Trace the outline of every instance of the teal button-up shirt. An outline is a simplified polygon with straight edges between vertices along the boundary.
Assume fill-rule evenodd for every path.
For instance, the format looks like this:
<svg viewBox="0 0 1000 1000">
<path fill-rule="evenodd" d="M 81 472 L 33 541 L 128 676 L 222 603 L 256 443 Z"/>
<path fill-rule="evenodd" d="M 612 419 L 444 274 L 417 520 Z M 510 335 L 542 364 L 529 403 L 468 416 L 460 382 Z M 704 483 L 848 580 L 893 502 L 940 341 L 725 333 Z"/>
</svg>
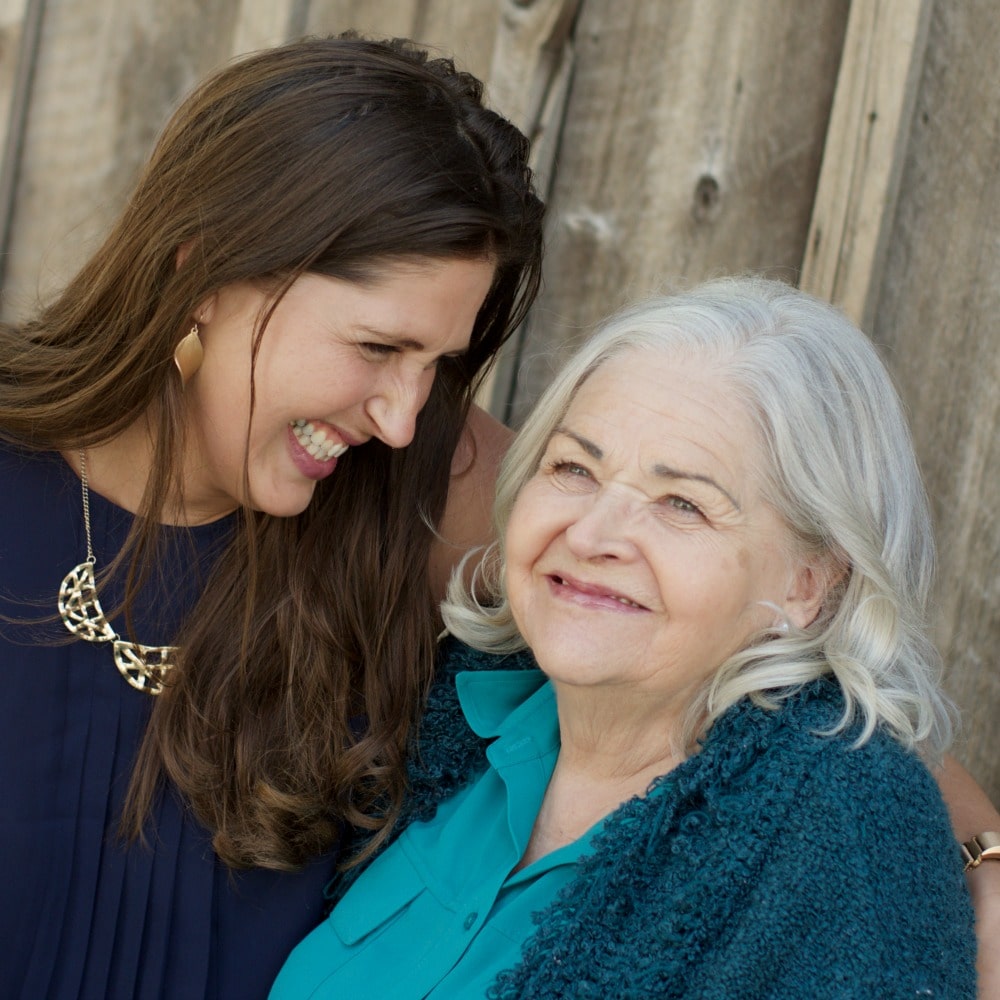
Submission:
<svg viewBox="0 0 1000 1000">
<path fill-rule="evenodd" d="M 558 720 L 552 687 L 538 671 L 490 671 L 458 674 L 457 686 L 463 713 L 477 735 L 495 738 L 487 750 L 489 767 L 477 780 L 442 805 L 432 822 L 413 824 L 361 875 L 327 919 L 293 951 L 272 989 L 271 1000 L 372 997 L 382 1000 L 481 998 L 499 971 L 518 964 L 522 942 L 533 932 L 531 914 L 543 910 L 574 875 L 576 864 L 596 829 L 518 872 L 513 871 L 523 855 L 559 752 Z"/>
</svg>

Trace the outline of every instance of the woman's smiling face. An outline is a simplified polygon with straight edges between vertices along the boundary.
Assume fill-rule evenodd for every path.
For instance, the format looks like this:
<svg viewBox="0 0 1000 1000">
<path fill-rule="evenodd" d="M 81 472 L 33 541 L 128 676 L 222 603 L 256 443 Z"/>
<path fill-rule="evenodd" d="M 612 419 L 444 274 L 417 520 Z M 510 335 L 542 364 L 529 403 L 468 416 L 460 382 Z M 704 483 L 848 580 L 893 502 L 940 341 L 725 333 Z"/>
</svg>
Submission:
<svg viewBox="0 0 1000 1000">
<path fill-rule="evenodd" d="M 762 498 L 758 472 L 763 456 L 751 418 L 716 371 L 696 360 L 668 358 L 649 350 L 636 349 L 604 363 L 585 381 L 547 445 L 537 472 L 523 487 L 512 510 L 506 538 L 506 589 L 517 626 L 544 670 L 557 681 L 574 685 L 637 685 L 651 694 L 687 700 L 731 654 L 744 647 L 756 632 L 780 620 L 775 604 L 796 624 L 805 625 L 814 613 L 809 571 L 795 558 L 791 534 L 779 516 Z"/>
<path fill-rule="evenodd" d="M 449 259 L 410 261 L 385 265 L 372 280 L 359 283 L 308 273 L 298 278 L 278 303 L 264 331 L 253 375 L 255 394 L 248 444 L 252 342 L 261 316 L 270 303 L 263 290 L 248 284 L 226 286 L 199 308 L 205 362 L 185 388 L 190 446 L 185 471 L 185 508 L 191 522 L 215 519 L 247 499 L 251 507 L 279 517 L 298 514 L 308 505 L 318 480 L 335 473 L 338 455 L 375 437 L 394 447 L 405 447 L 412 438 L 417 414 L 429 396 L 439 358 L 463 353 L 495 273 L 491 261 Z M 248 462 L 250 497 L 244 498 L 244 461 Z"/>
</svg>

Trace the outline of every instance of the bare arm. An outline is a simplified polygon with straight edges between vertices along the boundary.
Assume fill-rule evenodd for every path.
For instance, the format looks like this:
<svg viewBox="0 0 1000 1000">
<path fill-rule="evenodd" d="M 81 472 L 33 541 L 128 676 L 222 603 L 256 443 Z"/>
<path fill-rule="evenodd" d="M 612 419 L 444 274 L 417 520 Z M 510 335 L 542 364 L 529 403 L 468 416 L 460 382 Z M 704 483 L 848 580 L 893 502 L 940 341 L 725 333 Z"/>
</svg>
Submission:
<svg viewBox="0 0 1000 1000">
<path fill-rule="evenodd" d="M 464 432 L 457 448 L 452 468 L 452 477 L 447 504 L 438 539 L 433 544 L 430 556 L 429 576 L 435 598 L 442 599 L 452 570 L 466 552 L 475 547 L 488 545 L 493 539 L 492 524 L 492 509 L 497 471 L 513 435 L 512 431 L 480 408 L 475 406 L 470 411 Z"/>
<path fill-rule="evenodd" d="M 981 1000 L 995 1000 L 1000 997 L 1000 893 L 1000 862 L 989 861 L 968 872 L 967 879 L 976 912 L 976 926 L 978 945 L 977 969 L 979 977 L 978 992 Z M 960 841 L 966 841 L 976 834 L 987 831 L 1000 831 L 1000 814 L 968 772 L 953 757 L 947 756 L 941 771 L 937 775 L 940 788 L 949 810 L 956 837 Z"/>
</svg>

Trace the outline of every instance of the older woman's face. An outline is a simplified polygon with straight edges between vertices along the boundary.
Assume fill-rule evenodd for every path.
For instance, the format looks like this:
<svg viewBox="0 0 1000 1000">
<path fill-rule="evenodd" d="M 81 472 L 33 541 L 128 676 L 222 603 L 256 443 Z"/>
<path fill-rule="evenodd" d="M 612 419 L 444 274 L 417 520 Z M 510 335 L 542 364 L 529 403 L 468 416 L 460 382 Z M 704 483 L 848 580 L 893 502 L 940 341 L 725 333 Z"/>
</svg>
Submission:
<svg viewBox="0 0 1000 1000">
<path fill-rule="evenodd" d="M 761 453 L 750 418 L 715 372 L 694 360 L 674 361 L 650 351 L 637 350 L 605 363 L 585 382 L 547 446 L 538 471 L 526 484 L 514 505 L 507 534 L 507 589 L 516 623 L 544 670 L 554 679 L 573 684 L 636 684 L 674 699 L 691 693 L 758 630 L 782 618 L 766 601 L 783 608 L 794 623 L 805 625 L 808 574 L 792 554 L 790 535 L 782 520 L 761 498 L 759 476 Z"/>
</svg>

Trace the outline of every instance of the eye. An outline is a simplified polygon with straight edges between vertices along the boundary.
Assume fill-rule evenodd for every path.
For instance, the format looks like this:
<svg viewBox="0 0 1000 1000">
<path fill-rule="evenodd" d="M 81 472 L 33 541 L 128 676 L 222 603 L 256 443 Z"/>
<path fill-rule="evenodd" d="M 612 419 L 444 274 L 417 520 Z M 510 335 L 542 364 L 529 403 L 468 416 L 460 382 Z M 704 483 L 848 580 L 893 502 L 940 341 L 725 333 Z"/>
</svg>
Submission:
<svg viewBox="0 0 1000 1000">
<path fill-rule="evenodd" d="M 564 485 L 578 487 L 593 480 L 590 470 L 578 462 L 567 460 L 552 460 L 546 464 L 545 471 L 558 482 Z"/>
<path fill-rule="evenodd" d="M 383 358 L 398 352 L 398 348 L 394 345 L 376 342 L 363 342 L 358 344 L 360 351 L 365 355 L 371 358 L 376 359 Z"/>
<path fill-rule="evenodd" d="M 681 513 L 703 518 L 703 513 L 699 507 L 691 501 L 678 495 L 669 495 L 663 499 L 662 503 L 668 507 Z"/>
</svg>

